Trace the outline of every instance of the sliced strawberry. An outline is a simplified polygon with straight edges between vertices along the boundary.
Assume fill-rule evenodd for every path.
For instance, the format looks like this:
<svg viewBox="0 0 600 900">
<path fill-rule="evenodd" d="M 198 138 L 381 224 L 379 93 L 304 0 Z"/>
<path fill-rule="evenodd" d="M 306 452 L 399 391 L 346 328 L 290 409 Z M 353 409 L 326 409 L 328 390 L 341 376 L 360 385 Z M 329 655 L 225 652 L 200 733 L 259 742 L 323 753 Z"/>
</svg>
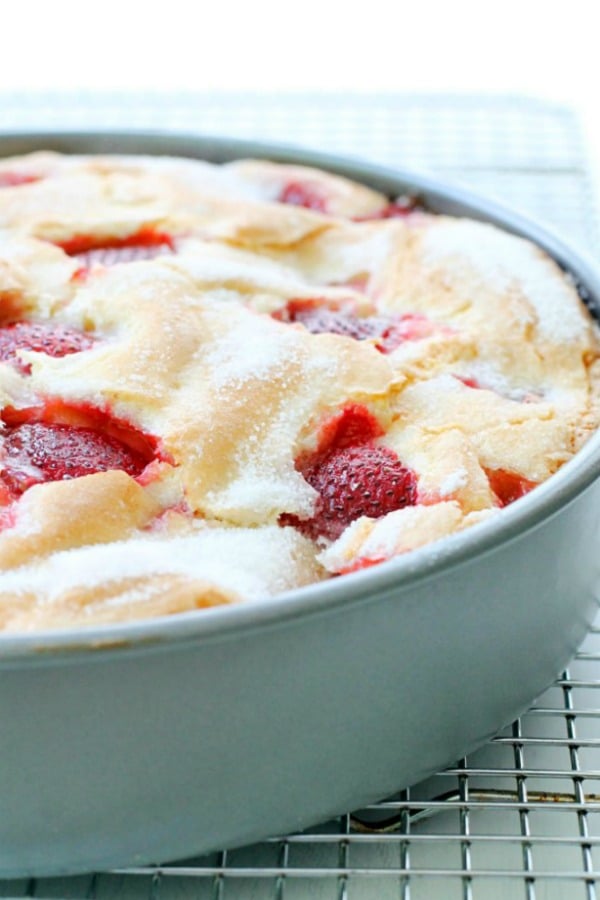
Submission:
<svg viewBox="0 0 600 900">
<path fill-rule="evenodd" d="M 487 468 L 486 473 L 488 477 L 491 489 L 498 500 L 499 505 L 503 507 L 526 495 L 536 486 L 536 483 L 524 478 L 516 473 L 501 469 L 491 470 Z"/>
<path fill-rule="evenodd" d="M 2 479 L 13 495 L 18 496 L 34 484 L 70 479 L 108 470 L 122 470 L 134 477 L 141 475 L 149 460 L 143 455 L 114 437 L 87 427 L 76 427 L 64 424 L 33 422 L 7 428 L 3 435 L 3 468 Z"/>
<path fill-rule="evenodd" d="M 377 339 L 375 346 L 382 353 L 392 352 L 403 342 L 409 340 L 417 340 L 430 336 L 436 329 L 436 325 L 424 315 L 411 313 L 398 316 L 372 316 L 360 317 L 351 312 L 331 308 L 314 300 L 291 300 L 284 310 L 277 311 L 273 316 L 281 321 L 300 324 L 313 334 L 331 333 L 348 337 L 358 340 Z"/>
<path fill-rule="evenodd" d="M 403 465 L 392 450 L 374 444 L 372 440 L 383 432 L 374 417 L 364 407 L 354 405 L 346 408 L 323 429 L 319 448 L 315 453 L 307 454 L 297 460 L 296 466 L 306 480 L 319 494 L 311 520 L 299 520 L 296 516 L 286 515 L 281 517 L 281 523 L 294 525 L 314 540 L 320 537 L 335 540 L 350 523 L 361 516 L 378 518 L 392 511 L 417 503 L 417 487 L 415 474 Z"/>
<path fill-rule="evenodd" d="M 0 188 L 14 187 L 32 183 L 40 180 L 39 176 L 23 173 L 6 171 L 4 172 L 0 172 Z"/>
<path fill-rule="evenodd" d="M 348 447 L 366 444 L 383 435 L 384 431 L 377 420 L 366 407 L 360 404 L 349 404 L 327 420 L 320 430 L 317 450 L 302 457 L 298 460 L 298 466 L 301 470 L 306 466 L 310 466 L 318 456 L 322 458 L 331 453 Z"/>
<path fill-rule="evenodd" d="M 278 197 L 277 202 L 290 205 L 298 206 L 323 213 L 327 213 L 327 198 L 323 193 L 319 186 L 307 182 L 293 181 L 285 185 Z"/>
<path fill-rule="evenodd" d="M 377 344 L 378 349 L 383 353 L 388 353 L 393 351 L 401 344 L 407 341 L 419 341 L 431 336 L 440 330 L 440 326 L 435 323 L 426 316 L 419 313 L 408 313 L 393 317 L 387 317 L 388 324 L 381 334 Z"/>
<path fill-rule="evenodd" d="M 110 266 L 117 264 L 148 260 L 176 252 L 173 238 L 169 235 L 151 228 L 144 228 L 124 238 L 101 238 L 91 235 L 76 235 L 69 239 L 57 244 L 69 255 L 81 263 L 80 274 L 97 265 Z"/>
<path fill-rule="evenodd" d="M 357 340 L 377 337 L 381 334 L 383 326 L 380 319 L 375 317 L 367 317 L 361 318 L 349 312 L 331 308 L 319 302 L 298 300 L 289 302 L 286 309 L 275 314 L 276 318 L 289 323 L 297 323 L 302 325 L 313 334 L 330 333 L 351 337 Z"/>
<path fill-rule="evenodd" d="M 413 473 L 404 467 L 394 452 L 384 447 L 363 445 L 336 451 L 311 467 L 305 474 L 305 479 L 321 494 L 312 524 L 319 534 L 332 538 L 339 536 L 346 526 L 361 516 L 378 518 L 390 512 L 416 503 L 416 480 Z"/>
<path fill-rule="evenodd" d="M 333 540 L 337 538 L 349 524 L 361 516 L 378 518 L 390 512 L 417 503 L 416 479 L 414 473 L 403 465 L 394 452 L 387 448 L 367 444 L 335 450 L 302 469 L 303 477 L 319 494 L 312 520 L 294 523 L 313 539 L 323 537 Z"/>
<path fill-rule="evenodd" d="M 29 350 L 43 353 L 49 356 L 57 358 L 89 349 L 94 343 L 94 339 L 87 334 L 72 328 L 56 323 L 46 323 L 23 321 L 0 327 L 0 361 L 14 360 L 18 350 Z M 19 367 L 25 371 L 31 371 L 29 366 L 18 363 Z"/>
</svg>

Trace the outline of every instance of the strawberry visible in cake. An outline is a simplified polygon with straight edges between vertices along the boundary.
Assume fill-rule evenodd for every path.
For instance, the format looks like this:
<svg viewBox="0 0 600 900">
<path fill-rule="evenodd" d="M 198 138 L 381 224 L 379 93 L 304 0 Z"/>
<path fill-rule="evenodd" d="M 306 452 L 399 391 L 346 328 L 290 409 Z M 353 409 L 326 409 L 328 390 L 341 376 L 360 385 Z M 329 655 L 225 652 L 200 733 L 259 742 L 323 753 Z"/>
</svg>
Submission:
<svg viewBox="0 0 600 900">
<path fill-rule="evenodd" d="M 15 172 L 5 171 L 0 173 L 0 189 L 3 188 L 17 187 L 19 186 L 33 183 L 39 180 L 39 176 L 28 173 L 13 171 Z"/>
<path fill-rule="evenodd" d="M 140 475 L 148 463 L 141 455 L 115 438 L 84 427 L 75 427 L 70 425 L 36 422 L 8 428 L 4 433 L 2 479 L 14 496 L 18 495 L 33 485 L 54 481 L 76 478 L 95 473 L 118 469 L 134 477 Z"/>
<path fill-rule="evenodd" d="M 414 474 L 403 465 L 393 451 L 383 447 L 365 444 L 332 451 L 302 468 L 302 474 L 318 494 L 314 517 L 299 526 L 304 532 L 315 538 L 337 539 L 349 524 L 360 517 L 380 518 L 390 512 L 416 503 L 416 480 Z"/>
<path fill-rule="evenodd" d="M 309 182 L 292 181 L 285 185 L 277 199 L 281 203 L 301 207 L 323 213 L 327 213 L 327 197 L 318 186 Z"/>
<path fill-rule="evenodd" d="M 359 316 L 349 310 L 332 308 L 318 301 L 306 300 L 291 300 L 285 308 L 272 315 L 281 321 L 302 325 L 313 334 L 330 333 L 344 336 L 359 340 L 373 340 L 376 348 L 383 353 L 393 352 L 402 342 L 409 340 L 419 340 L 430 336 L 436 332 L 437 326 L 423 314 L 407 313 L 397 316 Z"/>
<path fill-rule="evenodd" d="M 296 463 L 298 469 L 317 494 L 314 513 L 310 519 L 302 520 L 288 516 L 284 517 L 284 523 L 294 524 L 304 533 L 315 539 L 325 538 L 331 540 L 337 539 L 348 525 L 362 516 L 378 518 L 390 512 L 417 503 L 417 485 L 414 473 L 404 466 L 393 451 L 373 442 L 381 433 L 381 428 L 367 410 L 357 405 L 343 410 L 340 415 L 324 426 L 319 447 L 316 452 L 304 455 Z"/>
<path fill-rule="evenodd" d="M 173 238 L 169 235 L 151 228 L 145 228 L 125 237 L 99 237 L 83 234 L 76 235 L 58 244 L 67 254 L 77 260 L 80 265 L 77 274 L 80 275 L 95 266 L 109 266 L 126 263 L 146 261 L 176 252 Z"/>
<path fill-rule="evenodd" d="M 536 483 L 521 476 L 516 473 L 510 472 L 500 469 L 486 471 L 491 489 L 498 500 L 499 506 L 506 506 L 525 496 L 536 486 Z"/>
<path fill-rule="evenodd" d="M 0 361 L 14 360 L 21 350 L 38 352 L 57 358 L 89 349 L 94 345 L 94 339 L 89 334 L 56 322 L 43 322 L 21 321 L 0 327 Z M 25 371 L 30 371 L 30 366 L 19 361 L 17 365 Z"/>
</svg>

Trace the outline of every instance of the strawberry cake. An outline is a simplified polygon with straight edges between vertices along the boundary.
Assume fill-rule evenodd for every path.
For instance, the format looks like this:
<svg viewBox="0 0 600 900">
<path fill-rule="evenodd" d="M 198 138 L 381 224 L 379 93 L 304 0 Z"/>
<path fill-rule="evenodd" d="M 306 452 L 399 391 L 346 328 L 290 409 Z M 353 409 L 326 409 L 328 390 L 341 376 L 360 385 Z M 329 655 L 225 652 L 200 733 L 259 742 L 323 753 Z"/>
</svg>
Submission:
<svg viewBox="0 0 600 900">
<path fill-rule="evenodd" d="M 487 224 L 428 213 L 410 196 L 392 200 L 366 187 L 316 169 L 248 160 L 221 165 L 164 157 L 89 157 L 41 153 L 0 161 L 0 630 L 14 632 L 89 626 L 158 616 L 267 597 L 377 564 L 503 513 L 567 462 L 598 426 L 599 343 L 596 328 L 568 277 L 536 246 Z"/>
</svg>

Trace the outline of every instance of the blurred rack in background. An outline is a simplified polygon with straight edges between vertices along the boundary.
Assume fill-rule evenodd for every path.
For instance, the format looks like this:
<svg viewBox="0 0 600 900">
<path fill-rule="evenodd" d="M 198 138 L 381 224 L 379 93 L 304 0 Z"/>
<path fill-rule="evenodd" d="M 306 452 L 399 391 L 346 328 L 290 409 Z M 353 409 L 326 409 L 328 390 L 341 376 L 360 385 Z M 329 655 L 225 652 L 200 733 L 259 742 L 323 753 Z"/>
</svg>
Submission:
<svg viewBox="0 0 600 900">
<path fill-rule="evenodd" d="M 117 129 L 134 130 L 153 129 L 257 139 L 312 148 L 386 164 L 433 172 L 488 194 L 554 225 L 577 243 L 590 246 L 595 211 L 590 190 L 589 172 L 577 119 L 570 109 L 522 97 L 377 94 L 230 94 L 114 92 L 74 93 L 0 93 L 0 131 L 22 130 Z"/>
</svg>

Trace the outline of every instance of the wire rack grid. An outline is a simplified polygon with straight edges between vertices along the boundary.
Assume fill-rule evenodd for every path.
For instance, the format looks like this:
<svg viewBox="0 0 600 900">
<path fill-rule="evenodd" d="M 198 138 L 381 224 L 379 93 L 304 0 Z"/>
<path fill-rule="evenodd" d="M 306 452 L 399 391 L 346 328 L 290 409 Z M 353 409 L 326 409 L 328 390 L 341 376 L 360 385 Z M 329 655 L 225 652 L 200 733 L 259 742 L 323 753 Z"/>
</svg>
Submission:
<svg viewBox="0 0 600 900">
<path fill-rule="evenodd" d="M 426 781 L 380 803 L 299 834 L 278 837 L 253 846 L 182 862 L 61 879 L 0 881 L 0 897 L 144 900 L 407 900 L 578 900 L 596 900 L 600 887 L 600 622 L 592 631 L 570 667 L 526 714 L 477 752 Z M 430 170 L 498 198 L 543 221 L 589 252 L 599 248 L 591 180 L 576 119 L 569 109 L 523 98 L 377 95 L 220 95 L 65 94 L 0 96 L 0 129 L 151 128 L 253 137 L 314 147 L 394 165 Z"/>
</svg>

